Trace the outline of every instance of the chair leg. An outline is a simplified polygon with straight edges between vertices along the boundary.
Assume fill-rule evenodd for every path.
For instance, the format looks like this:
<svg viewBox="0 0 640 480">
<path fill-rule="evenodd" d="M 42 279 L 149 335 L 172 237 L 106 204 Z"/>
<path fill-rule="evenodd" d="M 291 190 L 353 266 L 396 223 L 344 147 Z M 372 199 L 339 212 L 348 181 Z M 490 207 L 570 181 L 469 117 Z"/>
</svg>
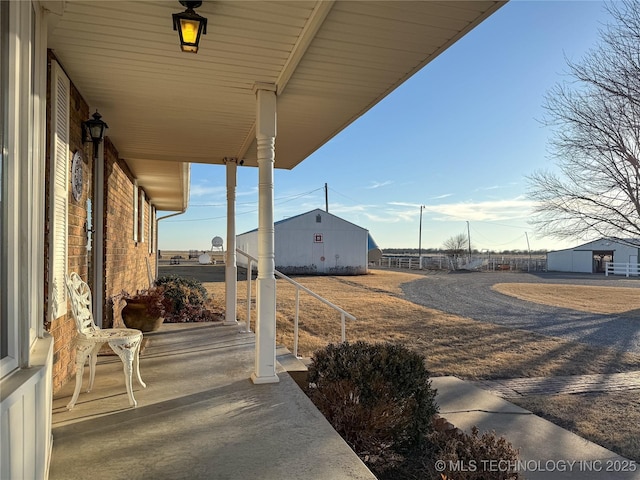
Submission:
<svg viewBox="0 0 640 480">
<path fill-rule="evenodd" d="M 133 393 L 132 380 L 132 374 L 133 370 L 132 366 L 133 362 L 133 352 L 129 349 L 127 349 L 124 355 L 123 364 L 124 369 L 127 392 L 129 399 L 130 406 L 137 407 L 137 402 L 134 397 Z"/>
<path fill-rule="evenodd" d="M 134 368 L 135 370 L 138 383 L 144 388 L 146 388 L 146 385 L 141 378 L 140 370 L 139 365 L 139 357 L 141 345 L 141 341 L 135 350 L 134 357 Z"/>
<path fill-rule="evenodd" d="M 93 349 L 93 345 L 78 345 L 76 351 L 76 383 L 74 392 L 72 397 L 70 401 L 67 405 L 67 409 L 70 410 L 74 407 L 79 395 L 82 386 L 82 382 L 84 367 L 88 356 L 90 356 Z"/>
<path fill-rule="evenodd" d="M 90 379 L 89 386 L 87 392 L 90 392 L 93 387 L 94 383 L 96 368 L 98 353 L 103 344 L 104 343 L 99 343 L 95 345 L 90 354 Z"/>
<path fill-rule="evenodd" d="M 138 341 L 127 345 L 115 344 L 110 342 L 109 344 L 114 352 L 118 355 L 123 363 L 123 367 L 125 378 L 125 383 L 129 400 L 130 406 L 138 406 L 133 394 L 132 378 L 134 354 L 140 343 L 139 339 Z"/>
</svg>

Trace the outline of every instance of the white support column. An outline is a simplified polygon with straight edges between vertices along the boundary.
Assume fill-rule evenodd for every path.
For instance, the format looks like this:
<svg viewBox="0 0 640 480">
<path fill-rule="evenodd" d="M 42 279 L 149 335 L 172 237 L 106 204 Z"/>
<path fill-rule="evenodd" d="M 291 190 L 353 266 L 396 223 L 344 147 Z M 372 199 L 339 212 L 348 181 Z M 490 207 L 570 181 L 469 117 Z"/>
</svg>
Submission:
<svg viewBox="0 0 640 480">
<path fill-rule="evenodd" d="M 256 122 L 257 156 L 259 171 L 259 205 L 258 250 L 257 306 L 255 370 L 251 377 L 254 384 L 275 383 L 279 381 L 276 371 L 276 346 L 275 342 L 276 324 L 276 293 L 274 237 L 274 187 L 273 183 L 274 173 L 276 126 L 276 87 L 271 84 L 255 84 L 254 89 L 257 99 Z"/>
<path fill-rule="evenodd" d="M 225 158 L 226 170 L 227 206 L 227 238 L 226 242 L 227 248 L 225 263 L 225 287 L 226 309 L 224 325 L 232 325 L 237 324 L 237 274 L 235 217 L 237 158 Z"/>
</svg>

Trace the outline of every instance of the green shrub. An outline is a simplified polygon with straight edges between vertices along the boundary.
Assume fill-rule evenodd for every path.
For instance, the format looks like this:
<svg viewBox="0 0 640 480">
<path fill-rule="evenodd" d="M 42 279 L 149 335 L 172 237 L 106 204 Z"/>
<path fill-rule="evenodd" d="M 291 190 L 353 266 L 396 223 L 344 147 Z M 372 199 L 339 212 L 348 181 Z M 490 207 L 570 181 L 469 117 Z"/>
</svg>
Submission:
<svg viewBox="0 0 640 480">
<path fill-rule="evenodd" d="M 389 468 L 402 459 L 402 454 L 421 448 L 432 430 L 432 418 L 437 412 L 435 397 L 436 392 L 431 387 L 424 357 L 403 346 L 388 343 L 372 344 L 360 341 L 355 343 L 332 344 L 314 354 L 309 370 L 309 384 L 308 394 L 319 409 L 347 442 L 370 466 L 376 465 L 381 468 Z"/>
<path fill-rule="evenodd" d="M 201 316 L 201 312 L 205 310 L 204 305 L 207 298 L 207 292 L 199 280 L 172 275 L 157 278 L 156 285 L 163 289 L 165 312 L 165 321 L 170 322 L 203 321 L 195 317 Z"/>
</svg>

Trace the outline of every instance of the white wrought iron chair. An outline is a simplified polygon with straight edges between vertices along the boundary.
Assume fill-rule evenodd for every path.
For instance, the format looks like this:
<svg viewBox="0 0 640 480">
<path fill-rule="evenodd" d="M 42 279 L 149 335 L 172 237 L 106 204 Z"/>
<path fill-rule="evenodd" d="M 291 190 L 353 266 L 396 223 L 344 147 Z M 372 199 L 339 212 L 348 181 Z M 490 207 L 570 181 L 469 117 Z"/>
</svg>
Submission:
<svg viewBox="0 0 640 480">
<path fill-rule="evenodd" d="M 141 331 L 133 329 L 121 328 L 101 329 L 95 324 L 92 313 L 92 301 L 90 288 L 80 277 L 77 273 L 73 272 L 70 276 L 66 276 L 66 284 L 72 307 L 72 313 L 76 323 L 77 332 L 76 347 L 76 384 L 72 398 L 66 408 L 70 410 L 74 407 L 82 387 L 82 380 L 85 363 L 90 358 L 90 380 L 87 392 L 91 391 L 94 382 L 98 351 L 106 342 L 123 362 L 126 387 L 130 405 L 134 407 L 138 405 L 133 395 L 132 380 L 133 369 L 135 369 L 137 380 L 144 389 L 146 385 L 141 379 L 139 367 L 139 353 L 143 335 Z"/>
</svg>

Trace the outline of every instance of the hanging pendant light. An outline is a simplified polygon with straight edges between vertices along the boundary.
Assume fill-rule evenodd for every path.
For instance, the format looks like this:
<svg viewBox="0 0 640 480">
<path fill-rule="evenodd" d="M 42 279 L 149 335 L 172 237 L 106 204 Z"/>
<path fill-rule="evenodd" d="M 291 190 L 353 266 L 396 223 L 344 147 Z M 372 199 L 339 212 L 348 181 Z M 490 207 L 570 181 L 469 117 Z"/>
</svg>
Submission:
<svg viewBox="0 0 640 480">
<path fill-rule="evenodd" d="M 186 7 L 185 12 L 173 14 L 173 28 L 179 32 L 181 50 L 184 52 L 197 53 L 200 39 L 202 34 L 206 34 L 207 19 L 195 13 L 194 9 L 200 7 L 202 3 L 201 1 L 190 1 L 180 0 L 180 4 Z"/>
</svg>

